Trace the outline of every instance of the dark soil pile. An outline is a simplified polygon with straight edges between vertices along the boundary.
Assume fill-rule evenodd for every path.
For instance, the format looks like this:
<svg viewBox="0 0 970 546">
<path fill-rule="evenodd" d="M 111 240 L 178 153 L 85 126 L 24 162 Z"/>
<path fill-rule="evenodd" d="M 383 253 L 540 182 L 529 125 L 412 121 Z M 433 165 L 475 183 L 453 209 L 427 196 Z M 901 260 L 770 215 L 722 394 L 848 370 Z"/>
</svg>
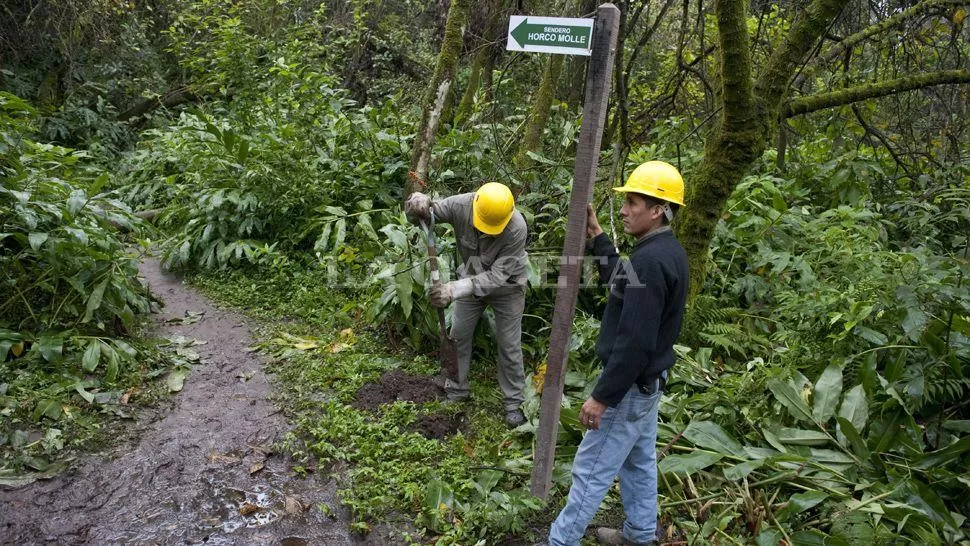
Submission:
<svg viewBox="0 0 970 546">
<path fill-rule="evenodd" d="M 418 404 L 435 400 L 445 395 L 442 380 L 436 377 L 418 376 L 410 375 L 399 370 L 390 370 L 381 376 L 378 382 L 365 385 L 357 392 L 352 406 L 358 409 L 374 412 L 382 405 L 392 403 L 396 401 L 410 401 Z"/>
<path fill-rule="evenodd" d="M 429 415 L 423 416 L 414 424 L 414 429 L 426 438 L 442 440 L 455 434 L 466 424 L 465 416 L 463 412 L 453 416 L 441 415 Z"/>
</svg>

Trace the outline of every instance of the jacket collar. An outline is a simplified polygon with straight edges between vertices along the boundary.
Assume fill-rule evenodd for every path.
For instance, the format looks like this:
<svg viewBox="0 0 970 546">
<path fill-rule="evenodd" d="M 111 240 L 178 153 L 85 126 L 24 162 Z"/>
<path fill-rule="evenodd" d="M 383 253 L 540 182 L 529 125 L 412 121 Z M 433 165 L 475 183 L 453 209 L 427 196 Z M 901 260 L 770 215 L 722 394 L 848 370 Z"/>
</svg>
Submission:
<svg viewBox="0 0 970 546">
<path fill-rule="evenodd" d="M 640 246 L 648 241 L 666 233 L 672 232 L 671 225 L 665 225 L 645 235 L 638 239 L 635 245 L 635 248 Z"/>
</svg>

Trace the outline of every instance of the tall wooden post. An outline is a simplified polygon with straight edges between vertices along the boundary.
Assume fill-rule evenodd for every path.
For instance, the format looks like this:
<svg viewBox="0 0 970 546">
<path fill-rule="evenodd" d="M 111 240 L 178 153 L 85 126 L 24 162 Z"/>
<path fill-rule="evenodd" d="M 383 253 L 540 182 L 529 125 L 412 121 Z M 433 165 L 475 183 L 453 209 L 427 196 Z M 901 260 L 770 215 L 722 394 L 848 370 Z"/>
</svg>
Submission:
<svg viewBox="0 0 970 546">
<path fill-rule="evenodd" d="M 608 3 L 599 6 L 593 32 L 582 122 L 567 220 L 567 230 L 561 260 L 561 266 L 555 303 L 546 372 L 541 402 L 540 420 L 531 481 L 531 490 L 534 495 L 544 500 L 548 498 L 555 458 L 556 442 L 570 335 L 579 288 L 585 241 L 587 206 L 592 197 L 612 76 L 620 13 L 614 4 Z"/>
</svg>

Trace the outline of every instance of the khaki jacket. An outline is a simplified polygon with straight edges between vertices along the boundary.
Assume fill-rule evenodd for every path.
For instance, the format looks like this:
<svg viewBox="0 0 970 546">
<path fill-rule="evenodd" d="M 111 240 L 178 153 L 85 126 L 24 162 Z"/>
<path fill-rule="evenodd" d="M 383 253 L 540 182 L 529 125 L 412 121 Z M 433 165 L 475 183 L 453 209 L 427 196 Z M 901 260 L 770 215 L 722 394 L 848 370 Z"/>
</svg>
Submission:
<svg viewBox="0 0 970 546">
<path fill-rule="evenodd" d="M 458 278 L 470 282 L 475 296 L 483 297 L 505 287 L 515 287 L 524 288 L 527 282 L 526 267 L 528 256 L 525 250 L 528 231 L 525 221 L 519 211 L 514 211 L 511 220 L 501 234 L 494 236 L 484 234 L 475 229 L 472 221 L 474 192 L 449 197 L 433 203 L 434 221 L 452 224 L 455 232 L 457 248 L 461 263 L 458 269 Z"/>
</svg>

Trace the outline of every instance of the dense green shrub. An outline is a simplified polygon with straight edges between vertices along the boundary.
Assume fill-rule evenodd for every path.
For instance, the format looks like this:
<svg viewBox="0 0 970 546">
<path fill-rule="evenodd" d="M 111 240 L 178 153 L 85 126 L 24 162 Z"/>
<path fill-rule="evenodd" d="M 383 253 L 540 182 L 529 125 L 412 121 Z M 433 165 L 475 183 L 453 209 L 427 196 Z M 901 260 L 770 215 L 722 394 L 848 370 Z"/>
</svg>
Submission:
<svg viewBox="0 0 970 546">
<path fill-rule="evenodd" d="M 117 390 L 130 374 L 146 371 L 135 363 L 136 351 L 122 338 L 137 325 L 137 315 L 149 312 L 150 298 L 147 289 L 137 279 L 137 263 L 123 234 L 139 227 L 129 208 L 106 188 L 110 176 L 91 164 L 86 153 L 30 140 L 35 127 L 32 110 L 24 101 L 10 94 L 0 94 L 0 320 L 0 446 L 23 446 L 24 431 L 33 428 L 43 429 L 61 419 L 63 409 L 75 404 L 95 406 L 117 402 L 122 393 Z M 0 461 L 0 467 L 18 468 L 26 460 L 39 471 L 43 465 L 31 455 L 20 454 L 15 461 Z"/>
</svg>

